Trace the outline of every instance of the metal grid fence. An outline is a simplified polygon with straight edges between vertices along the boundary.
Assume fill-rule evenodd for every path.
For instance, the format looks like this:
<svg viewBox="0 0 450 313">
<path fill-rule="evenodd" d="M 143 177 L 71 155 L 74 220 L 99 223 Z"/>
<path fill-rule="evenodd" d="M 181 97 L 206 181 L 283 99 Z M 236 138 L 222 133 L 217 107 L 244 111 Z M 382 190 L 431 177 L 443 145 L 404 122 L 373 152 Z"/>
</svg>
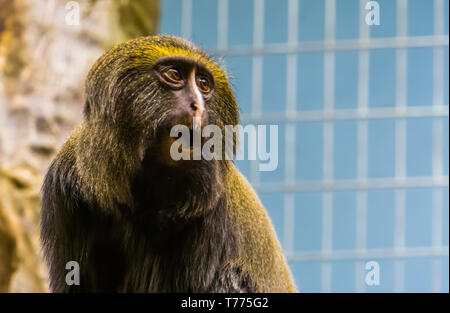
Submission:
<svg viewBox="0 0 450 313">
<path fill-rule="evenodd" d="M 449 247 L 442 242 L 444 231 L 441 223 L 444 213 L 443 190 L 449 186 L 448 176 L 443 174 L 443 118 L 448 118 L 449 110 L 448 103 L 444 103 L 444 68 L 444 47 L 448 47 L 449 36 L 444 33 L 444 0 L 434 0 L 434 35 L 420 36 L 407 36 L 407 0 L 397 0 L 396 27 L 396 37 L 370 38 L 369 27 L 365 22 L 367 0 L 360 0 L 359 39 L 335 40 L 336 12 L 336 0 L 325 0 L 324 21 L 324 41 L 298 42 L 299 16 L 299 0 L 287 0 L 287 43 L 264 43 L 264 29 L 265 1 L 253 0 L 253 44 L 246 46 L 228 46 L 229 0 L 217 0 L 217 45 L 213 54 L 226 57 L 239 55 L 252 57 L 251 113 L 241 116 L 243 123 L 260 123 L 281 124 L 285 126 L 284 138 L 285 150 L 279 156 L 285 158 L 284 182 L 261 182 L 257 162 L 252 162 L 249 180 L 259 193 L 277 193 L 283 195 L 283 247 L 290 264 L 301 262 L 320 262 L 321 272 L 320 291 L 332 292 L 332 264 L 337 261 L 346 260 L 354 261 L 354 291 L 361 292 L 367 291 L 364 279 L 365 272 L 364 265 L 366 260 L 392 259 L 394 263 L 394 287 L 392 291 L 400 292 L 405 290 L 405 276 L 404 263 L 407 258 L 432 257 L 431 291 L 442 291 L 442 257 L 448 259 Z M 367 194 L 370 189 L 394 189 L 395 199 L 394 226 L 394 247 L 371 249 L 366 247 L 367 231 Z M 319 191 L 322 197 L 322 221 L 321 250 L 299 252 L 294 250 L 295 209 L 295 195 L 307 191 Z M 386 118 L 395 119 L 395 177 L 377 178 L 368 178 L 368 123 L 372 120 Z M 405 245 L 406 190 L 413 187 L 432 187 L 432 246 L 412 247 Z M 369 77 L 370 69 L 369 54 L 371 50 L 384 48 L 395 49 L 396 57 L 395 80 L 396 84 L 395 107 L 375 108 L 369 106 Z M 407 107 L 407 49 L 416 47 L 433 47 L 433 102 L 431 106 Z M 296 165 L 303 160 L 296 155 L 296 124 L 318 120 L 322 125 L 322 180 L 303 182 L 295 178 Z M 432 118 L 432 175 L 420 177 L 407 176 L 406 164 L 407 152 L 407 118 L 426 117 Z M 306 52 L 323 52 L 323 109 L 311 111 L 297 111 L 298 55 Z M 357 179 L 336 180 L 333 176 L 334 134 L 334 123 L 340 120 L 355 120 L 357 125 Z M 271 54 L 286 54 L 286 108 L 284 113 L 265 113 L 262 109 L 263 79 L 263 56 Z M 356 249 L 334 250 L 332 242 L 333 230 L 333 191 L 353 189 L 356 193 L 356 225 L 348 225 L 356 229 Z M 356 50 L 358 55 L 357 109 L 334 109 L 335 67 L 335 53 L 342 50 Z M 192 12 L 193 0 L 181 0 L 181 36 L 192 40 Z"/>
</svg>

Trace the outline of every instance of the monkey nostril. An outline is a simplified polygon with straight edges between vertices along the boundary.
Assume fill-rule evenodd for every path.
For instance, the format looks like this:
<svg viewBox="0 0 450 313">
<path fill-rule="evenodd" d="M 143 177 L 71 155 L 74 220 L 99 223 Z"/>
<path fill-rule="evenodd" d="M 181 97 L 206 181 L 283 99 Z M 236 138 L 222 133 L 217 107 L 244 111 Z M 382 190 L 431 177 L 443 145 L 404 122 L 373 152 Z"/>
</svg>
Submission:
<svg viewBox="0 0 450 313">
<path fill-rule="evenodd" d="M 194 102 L 192 102 L 190 106 L 192 107 L 190 108 L 194 111 L 197 111 L 198 109 L 198 107 L 196 103 Z"/>
<path fill-rule="evenodd" d="M 204 110 L 205 112 L 203 105 L 196 102 L 192 102 L 190 105 L 192 111 L 192 115 L 196 117 L 200 117 L 204 116 Z"/>
</svg>

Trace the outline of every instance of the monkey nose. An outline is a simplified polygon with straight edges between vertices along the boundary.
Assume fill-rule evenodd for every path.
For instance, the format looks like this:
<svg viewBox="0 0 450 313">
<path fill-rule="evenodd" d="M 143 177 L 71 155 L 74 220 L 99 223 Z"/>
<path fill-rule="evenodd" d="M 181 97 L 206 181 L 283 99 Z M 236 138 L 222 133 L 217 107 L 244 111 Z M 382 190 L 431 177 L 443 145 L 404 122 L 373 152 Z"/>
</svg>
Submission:
<svg viewBox="0 0 450 313">
<path fill-rule="evenodd" d="M 199 117 L 200 119 L 203 115 L 205 110 L 204 111 L 204 106 L 195 102 L 192 102 L 191 104 L 191 108 L 193 112 L 194 117 Z"/>
</svg>

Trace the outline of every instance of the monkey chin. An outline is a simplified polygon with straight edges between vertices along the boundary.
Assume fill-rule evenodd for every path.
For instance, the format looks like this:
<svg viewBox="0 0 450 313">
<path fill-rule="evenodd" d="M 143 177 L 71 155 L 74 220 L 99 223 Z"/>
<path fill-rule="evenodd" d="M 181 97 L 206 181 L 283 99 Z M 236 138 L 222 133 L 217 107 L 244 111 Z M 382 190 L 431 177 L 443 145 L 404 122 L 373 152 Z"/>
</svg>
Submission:
<svg viewBox="0 0 450 313">
<path fill-rule="evenodd" d="M 178 160 L 172 159 L 170 151 L 172 144 L 178 139 L 173 137 L 168 137 L 161 140 L 161 152 L 156 160 L 163 165 L 170 167 L 177 168 L 190 165 L 195 165 L 191 164 L 196 160 L 193 160 L 194 151 L 194 147 L 190 145 L 187 149 L 182 146 L 179 147 L 178 152 L 185 154 L 189 154 L 189 160 L 182 159 Z"/>
<path fill-rule="evenodd" d="M 198 153 L 201 155 L 201 148 L 204 142 L 203 137 L 199 148 L 194 147 L 192 143 L 189 143 L 189 147 L 187 148 L 183 145 L 179 146 L 178 153 L 183 154 L 190 157 L 187 159 L 183 158 L 176 160 L 172 157 L 170 152 L 171 148 L 174 143 L 178 138 L 169 136 L 169 132 L 163 132 L 159 137 L 156 145 L 158 146 L 157 151 L 153 151 L 153 159 L 158 163 L 163 166 L 175 169 L 183 170 L 183 169 L 195 167 L 205 162 L 210 162 L 203 159 L 197 160 L 194 159 L 194 153 Z M 200 151 L 197 151 L 198 148 Z"/>
</svg>

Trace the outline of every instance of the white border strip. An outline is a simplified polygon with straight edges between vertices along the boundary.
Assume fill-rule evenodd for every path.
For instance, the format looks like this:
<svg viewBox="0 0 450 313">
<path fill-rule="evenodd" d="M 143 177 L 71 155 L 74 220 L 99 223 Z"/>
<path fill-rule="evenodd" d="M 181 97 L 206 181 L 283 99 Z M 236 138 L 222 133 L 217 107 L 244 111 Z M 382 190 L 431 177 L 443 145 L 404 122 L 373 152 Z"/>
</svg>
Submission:
<svg viewBox="0 0 450 313">
<path fill-rule="evenodd" d="M 249 46 L 235 46 L 231 48 L 223 50 L 218 49 L 214 54 L 221 55 L 250 55 L 273 54 L 295 54 L 307 52 L 333 51 L 354 50 L 393 49 L 402 48 L 425 47 L 442 47 L 449 46 L 449 35 L 436 35 L 434 36 L 414 36 L 403 38 L 399 41 L 397 37 L 389 38 L 372 38 L 369 40 L 337 40 L 333 42 L 316 41 L 312 42 L 302 42 L 293 46 L 288 43 L 265 44 L 259 47 Z"/>
<path fill-rule="evenodd" d="M 309 252 L 287 253 L 286 256 L 289 261 L 294 262 L 304 262 L 315 261 L 319 262 L 324 261 L 365 260 L 392 259 L 415 258 L 435 257 L 436 258 L 449 256 L 449 246 L 443 246 L 441 247 L 424 247 L 404 248 L 400 249 L 394 248 L 368 249 L 344 250 L 335 250 L 331 252 L 313 251 Z M 363 273 L 365 272 L 363 268 Z"/>
</svg>

